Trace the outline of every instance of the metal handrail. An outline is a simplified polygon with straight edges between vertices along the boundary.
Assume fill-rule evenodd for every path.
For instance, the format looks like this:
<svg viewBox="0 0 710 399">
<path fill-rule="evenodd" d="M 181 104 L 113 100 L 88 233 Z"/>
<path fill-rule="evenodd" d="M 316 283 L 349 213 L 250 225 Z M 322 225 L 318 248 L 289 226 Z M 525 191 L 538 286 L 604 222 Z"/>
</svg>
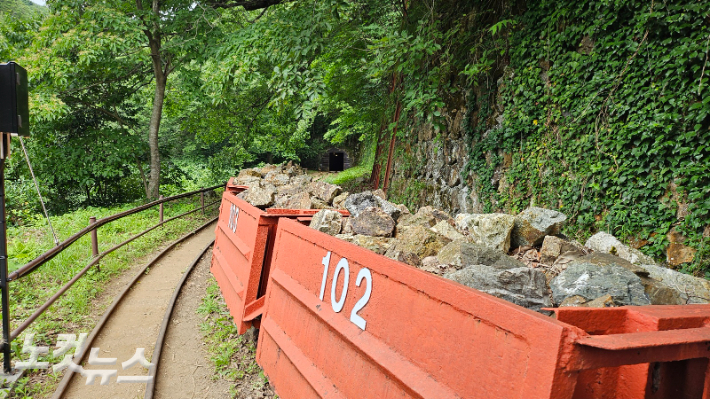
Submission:
<svg viewBox="0 0 710 399">
<path fill-rule="evenodd" d="M 179 199 L 225 186 L 225 183 L 207 188 L 177 195 L 153 201 L 147 204 L 113 215 L 97 220 L 96 223 L 90 225 L 74 234 L 58 245 L 19 268 L 8 275 L 8 282 L 18 279 L 26 275 L 53 258 L 71 245 L 83 236 L 103 225 L 108 223 L 153 207 L 162 203 Z"/>
<path fill-rule="evenodd" d="M 2 347 L 4 354 L 4 368 L 6 372 L 10 371 L 9 357 L 11 352 L 9 349 L 12 342 L 41 315 L 77 281 L 92 267 L 97 265 L 105 256 L 166 223 L 195 212 L 199 211 L 216 204 L 222 201 L 215 201 L 209 204 L 204 204 L 204 193 L 225 186 L 225 183 L 157 200 L 129 210 L 94 221 L 90 225 L 74 234 L 67 239 L 8 275 L 3 289 L 7 289 L 7 283 L 17 280 L 36 270 L 88 233 L 93 232 L 100 227 L 111 222 L 156 206 L 161 205 L 160 223 L 133 236 L 127 240 L 99 254 L 96 248 L 92 260 L 21 324 L 13 331 L 9 332 L 9 324 L 3 325 L 3 334 L 5 338 L 2 343 Z M 196 194 L 201 194 L 201 206 L 173 217 L 163 220 L 162 213 L 162 204 Z M 9 318 L 9 309 L 3 308 L 3 318 Z"/>
<path fill-rule="evenodd" d="M 11 332 L 10 337 L 11 342 L 16 338 L 40 316 L 80 278 L 92 267 L 96 265 L 107 255 L 166 223 L 176 219 L 201 210 L 203 208 L 199 207 L 165 220 L 164 221 L 137 234 L 125 241 L 101 253 L 97 256 L 88 264 L 42 305 L 20 325 L 16 329 Z M 205 205 L 205 208 L 209 207 L 220 202 L 219 200 Z"/>
</svg>

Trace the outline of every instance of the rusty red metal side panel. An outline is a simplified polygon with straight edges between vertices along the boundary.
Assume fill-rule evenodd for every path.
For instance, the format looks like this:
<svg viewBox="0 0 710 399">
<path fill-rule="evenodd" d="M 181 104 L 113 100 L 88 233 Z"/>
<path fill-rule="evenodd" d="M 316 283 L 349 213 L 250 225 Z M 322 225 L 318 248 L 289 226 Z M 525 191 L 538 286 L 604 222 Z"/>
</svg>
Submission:
<svg viewBox="0 0 710 399">
<path fill-rule="evenodd" d="M 279 219 L 256 358 L 281 398 L 568 398 L 574 390 L 576 374 L 567 370 L 570 347 L 584 332 L 577 328 L 442 278 L 430 274 L 306 227 L 292 220 Z"/>
<path fill-rule="evenodd" d="M 607 398 L 710 398 L 710 305 L 681 305 L 677 306 L 658 306 L 626 307 L 602 309 L 596 308 L 560 308 L 555 310 L 558 320 L 580 327 L 591 335 L 578 339 L 569 364 L 570 370 L 580 371 L 573 399 Z"/>
<path fill-rule="evenodd" d="M 257 300 L 261 277 L 266 255 L 268 238 L 271 227 L 275 226 L 276 220 L 264 217 L 265 212 L 236 197 L 232 192 L 225 191 L 222 201 L 219 220 L 215 233 L 215 243 L 212 260 L 211 270 L 219 285 L 231 314 L 234 318 L 240 334 L 244 333 L 252 324 L 245 313 L 254 314 L 254 309 L 247 310 L 248 306 Z"/>
</svg>

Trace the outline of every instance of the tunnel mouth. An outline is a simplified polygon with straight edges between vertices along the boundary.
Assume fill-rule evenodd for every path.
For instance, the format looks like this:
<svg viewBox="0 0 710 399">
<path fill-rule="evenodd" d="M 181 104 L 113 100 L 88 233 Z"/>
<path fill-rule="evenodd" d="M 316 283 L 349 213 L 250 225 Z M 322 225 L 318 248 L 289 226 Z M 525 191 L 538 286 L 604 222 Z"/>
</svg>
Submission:
<svg viewBox="0 0 710 399">
<path fill-rule="evenodd" d="M 329 154 L 329 171 L 334 172 L 339 171 L 343 171 L 344 169 L 345 153 L 341 151 L 337 152 L 333 152 Z"/>
</svg>

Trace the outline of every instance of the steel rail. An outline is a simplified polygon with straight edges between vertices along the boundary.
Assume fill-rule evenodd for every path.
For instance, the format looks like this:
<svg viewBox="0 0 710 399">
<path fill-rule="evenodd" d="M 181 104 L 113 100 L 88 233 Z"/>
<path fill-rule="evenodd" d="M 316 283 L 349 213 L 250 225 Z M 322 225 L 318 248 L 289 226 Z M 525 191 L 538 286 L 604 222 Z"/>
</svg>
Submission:
<svg viewBox="0 0 710 399">
<path fill-rule="evenodd" d="M 10 334 L 10 341 L 15 339 L 40 316 L 76 282 L 92 267 L 96 265 L 107 255 L 122 247 L 153 230 L 171 221 L 184 216 L 201 210 L 203 208 L 199 207 L 198 208 L 185 212 L 181 214 L 165 220 L 152 227 L 101 253 L 90 262 L 70 280 L 56 293 L 52 296 Z M 205 206 L 205 208 L 211 206 L 221 201 L 216 201 Z"/>
<path fill-rule="evenodd" d="M 203 230 L 219 219 L 216 217 L 206 223 L 175 241 L 159 253 L 139 271 L 133 279 L 116 298 L 107 310 L 94 328 L 82 347 L 72 360 L 75 364 L 80 365 L 85 357 L 94 341 L 112 314 L 132 288 L 145 274 L 145 272 L 172 249 L 179 244 Z M 75 372 L 67 370 L 57 388 L 51 399 L 60 399 L 67 389 Z"/>
<path fill-rule="evenodd" d="M 160 363 L 163 346 L 174 308 L 183 288 L 185 283 L 193 270 L 203 257 L 209 248 L 214 245 L 215 240 L 212 240 L 208 245 L 204 247 L 198 255 L 192 262 L 183 275 L 175 289 L 167 308 L 163 319 L 158 337 L 155 344 L 151 360 L 153 364 L 149 371 L 149 376 L 153 377 L 147 385 L 144 399 L 153 399 L 155 393 L 156 381 L 158 375 L 157 371 Z"/>
<path fill-rule="evenodd" d="M 28 274 L 35 269 L 53 258 L 86 234 L 108 223 L 119 219 L 142 211 L 163 203 L 183 198 L 204 192 L 213 190 L 225 186 L 225 184 L 220 184 L 214 186 L 157 200 L 151 202 L 126 211 L 97 220 L 96 223 L 90 225 L 71 236 L 61 243 L 8 275 L 8 281 L 16 280 Z"/>
</svg>

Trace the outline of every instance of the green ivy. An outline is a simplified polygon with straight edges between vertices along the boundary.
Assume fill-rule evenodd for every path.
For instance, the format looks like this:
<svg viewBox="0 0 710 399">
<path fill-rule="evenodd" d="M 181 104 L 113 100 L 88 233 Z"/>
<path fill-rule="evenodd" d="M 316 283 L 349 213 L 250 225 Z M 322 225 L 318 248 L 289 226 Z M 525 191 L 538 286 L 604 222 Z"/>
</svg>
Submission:
<svg viewBox="0 0 710 399">
<path fill-rule="evenodd" d="M 558 209 L 571 217 L 570 233 L 583 236 L 602 229 L 624 238 L 641 238 L 650 242 L 640 250 L 659 258 L 667 244 L 666 234 L 675 226 L 699 252 L 689 271 L 699 271 L 707 255 L 708 239 L 703 237 L 703 231 L 710 222 L 710 96 L 708 92 L 708 45 L 710 41 L 710 26 L 707 5 L 696 1 L 643 2 L 639 1 L 613 2 L 540 1 L 528 4 L 528 9 L 498 27 L 478 48 L 492 47 L 500 34 L 505 36 L 509 62 L 497 88 L 498 103 L 503 107 L 503 124 L 496 128 L 490 119 L 491 93 L 481 96 L 469 95 L 468 119 L 476 119 L 464 128 L 471 139 L 469 171 L 475 173 L 481 199 L 487 211 L 497 208 L 521 210 L 532 204 Z M 510 154 L 512 161 L 505 171 L 506 189 L 500 190 L 490 182 L 494 169 L 500 165 L 502 153 Z M 678 203 L 687 205 L 686 216 L 677 222 Z"/>
</svg>

